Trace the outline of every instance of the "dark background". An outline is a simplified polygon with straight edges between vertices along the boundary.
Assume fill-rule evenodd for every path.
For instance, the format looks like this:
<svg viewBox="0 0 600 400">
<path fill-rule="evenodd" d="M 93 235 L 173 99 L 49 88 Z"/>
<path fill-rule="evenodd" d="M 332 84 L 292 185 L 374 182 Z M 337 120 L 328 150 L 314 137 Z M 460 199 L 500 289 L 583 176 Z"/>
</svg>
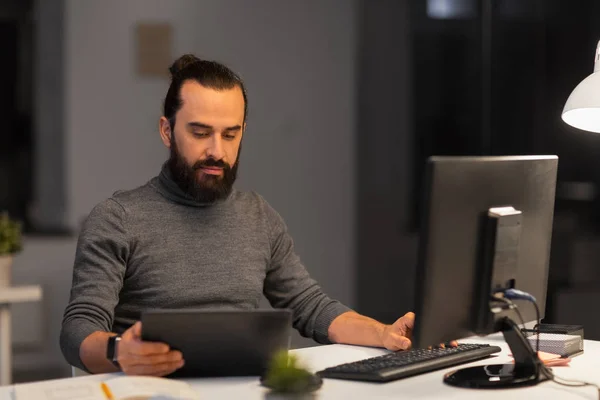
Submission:
<svg viewBox="0 0 600 400">
<path fill-rule="evenodd" d="M 409 1 L 362 1 L 362 33 L 359 117 L 358 158 L 365 166 L 376 162 L 385 175 L 374 179 L 368 169 L 359 169 L 358 214 L 358 304 L 361 311 L 391 323 L 397 316 L 397 305 L 414 302 L 413 278 L 416 258 L 424 160 L 431 155 L 502 155 L 557 154 L 560 158 L 546 322 L 584 323 L 587 337 L 600 339 L 600 327 L 584 311 L 586 303 L 598 300 L 598 279 L 595 266 L 598 259 L 598 187 L 600 171 L 598 156 L 599 136 L 569 127 L 559 118 L 565 101 L 574 87 L 593 71 L 593 59 L 600 32 L 597 17 L 600 13 L 600 2 L 591 0 L 576 1 L 558 0 L 432 1 L 413 0 Z M 435 13 L 437 4 L 452 4 L 445 18 Z M 390 143 L 383 153 L 380 143 Z"/>
</svg>

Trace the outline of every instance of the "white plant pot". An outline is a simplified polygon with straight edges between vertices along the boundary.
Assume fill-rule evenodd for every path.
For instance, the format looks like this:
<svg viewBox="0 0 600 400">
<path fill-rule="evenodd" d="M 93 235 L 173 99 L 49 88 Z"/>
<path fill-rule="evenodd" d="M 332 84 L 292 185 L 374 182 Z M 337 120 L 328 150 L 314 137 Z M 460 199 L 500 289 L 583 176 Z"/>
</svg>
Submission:
<svg viewBox="0 0 600 400">
<path fill-rule="evenodd" d="M 7 287 L 11 285 L 12 270 L 13 256 L 11 255 L 4 255 L 0 257 L 0 287 Z"/>
</svg>

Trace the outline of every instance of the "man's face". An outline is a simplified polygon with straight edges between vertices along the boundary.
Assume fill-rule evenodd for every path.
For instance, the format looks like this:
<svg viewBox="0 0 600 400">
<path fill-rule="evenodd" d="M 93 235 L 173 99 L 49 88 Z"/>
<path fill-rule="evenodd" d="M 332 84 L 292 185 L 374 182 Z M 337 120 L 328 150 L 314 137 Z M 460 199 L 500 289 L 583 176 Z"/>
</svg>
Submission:
<svg viewBox="0 0 600 400">
<path fill-rule="evenodd" d="M 230 192 L 236 177 L 240 149 L 244 125 L 244 102 L 241 89 L 237 86 L 231 89 L 219 91 L 205 87 L 194 81 L 187 81 L 182 85 L 180 94 L 182 105 L 176 116 L 174 131 L 172 133 L 167 119 L 162 117 L 160 123 L 161 136 L 165 145 L 170 148 L 170 158 L 168 164 L 174 179 L 182 190 L 200 202 L 211 202 L 226 197 Z"/>
</svg>

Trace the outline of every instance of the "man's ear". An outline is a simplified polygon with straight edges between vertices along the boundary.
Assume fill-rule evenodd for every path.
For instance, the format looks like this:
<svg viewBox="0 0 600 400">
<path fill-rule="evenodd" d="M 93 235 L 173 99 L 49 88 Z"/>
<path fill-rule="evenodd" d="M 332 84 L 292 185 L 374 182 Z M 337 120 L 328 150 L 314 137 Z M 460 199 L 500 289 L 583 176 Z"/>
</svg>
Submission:
<svg viewBox="0 0 600 400">
<path fill-rule="evenodd" d="M 172 132 L 169 120 L 164 116 L 162 116 L 159 121 L 159 129 L 160 135 L 164 145 L 168 148 L 170 148 L 171 144 L 171 140 Z"/>
</svg>

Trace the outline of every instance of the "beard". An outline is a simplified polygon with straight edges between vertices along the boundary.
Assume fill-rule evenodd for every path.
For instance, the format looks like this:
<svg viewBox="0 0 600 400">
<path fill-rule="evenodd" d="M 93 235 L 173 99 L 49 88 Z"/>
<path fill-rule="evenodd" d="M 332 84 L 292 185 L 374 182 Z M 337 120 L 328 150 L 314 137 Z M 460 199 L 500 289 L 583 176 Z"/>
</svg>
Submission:
<svg viewBox="0 0 600 400">
<path fill-rule="evenodd" d="M 178 150 L 175 140 L 171 139 L 170 156 L 168 164 L 173 179 L 182 191 L 199 203 L 211 203 L 228 197 L 231 192 L 232 188 L 237 176 L 237 172 L 241 150 L 241 143 L 238 152 L 237 159 L 233 166 L 221 160 L 216 160 L 212 158 L 197 161 L 190 167 Z M 222 175 L 211 175 L 200 172 L 202 167 L 215 167 L 222 168 L 223 172 Z"/>
</svg>

